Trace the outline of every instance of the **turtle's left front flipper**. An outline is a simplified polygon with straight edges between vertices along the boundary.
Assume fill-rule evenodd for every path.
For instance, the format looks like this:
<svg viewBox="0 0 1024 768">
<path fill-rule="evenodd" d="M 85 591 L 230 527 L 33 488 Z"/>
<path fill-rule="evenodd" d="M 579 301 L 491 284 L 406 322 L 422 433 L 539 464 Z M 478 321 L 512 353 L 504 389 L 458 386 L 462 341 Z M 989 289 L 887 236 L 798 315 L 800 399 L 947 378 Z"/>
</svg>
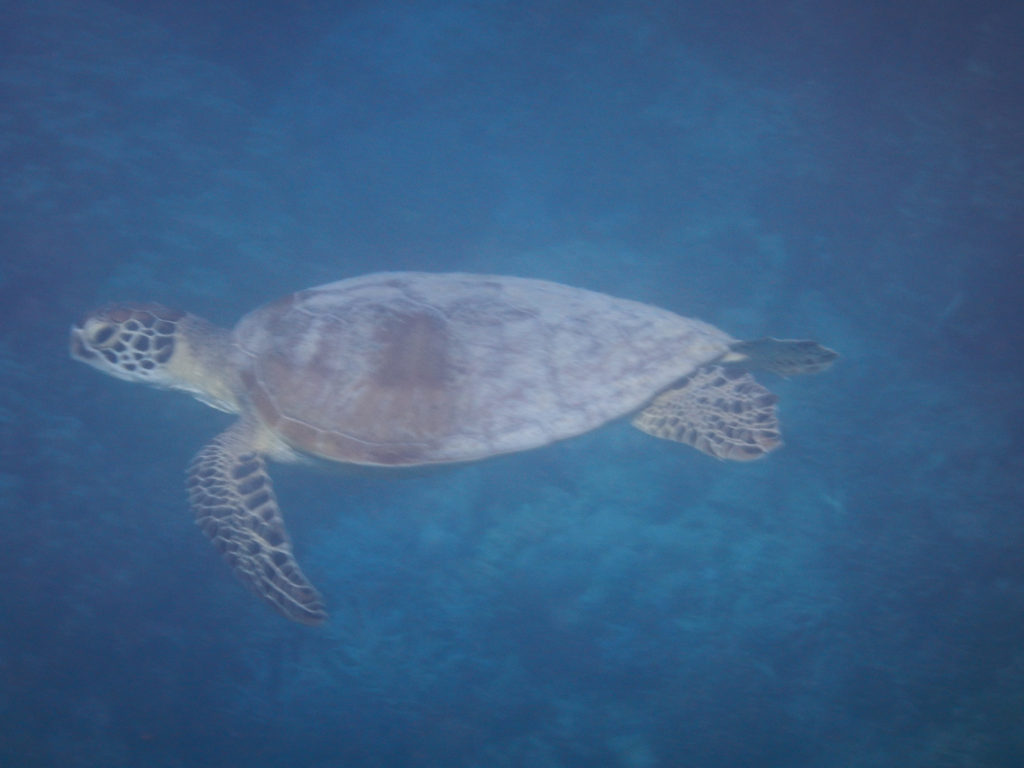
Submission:
<svg viewBox="0 0 1024 768">
<path fill-rule="evenodd" d="M 262 455 L 252 449 L 254 427 L 243 419 L 214 439 L 198 453 L 189 466 L 187 483 L 190 500 L 197 522 L 242 581 L 287 618 L 306 624 L 320 624 L 327 616 L 319 594 L 306 578 L 295 560 Z"/>
</svg>

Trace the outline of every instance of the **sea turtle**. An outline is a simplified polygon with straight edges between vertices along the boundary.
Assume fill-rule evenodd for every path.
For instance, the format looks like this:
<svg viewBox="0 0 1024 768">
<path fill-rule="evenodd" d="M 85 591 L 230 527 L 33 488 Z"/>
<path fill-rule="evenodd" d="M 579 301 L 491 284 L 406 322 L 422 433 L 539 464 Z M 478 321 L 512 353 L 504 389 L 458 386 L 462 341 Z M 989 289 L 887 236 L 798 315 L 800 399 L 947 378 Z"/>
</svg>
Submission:
<svg viewBox="0 0 1024 768">
<path fill-rule="evenodd" d="M 591 430 L 613 419 L 634 413 L 633 424 L 652 435 L 689 444 L 719 459 L 753 460 L 781 445 L 774 397 L 746 371 L 754 367 L 785 375 L 821 371 L 837 354 L 813 341 L 765 339 L 740 342 L 710 324 L 646 304 L 546 281 L 506 276 L 393 272 L 348 279 L 293 293 L 248 314 L 229 332 L 194 315 L 155 304 L 113 304 L 90 313 L 70 329 L 70 356 L 116 377 L 184 391 L 220 410 L 239 414 L 238 420 L 199 452 L 188 467 L 188 495 L 198 523 L 242 580 L 287 618 L 313 625 L 327 618 L 322 601 L 295 561 L 264 460 L 294 460 L 304 455 L 361 465 L 404 466 L 468 461 L 536 447 Z"/>
</svg>

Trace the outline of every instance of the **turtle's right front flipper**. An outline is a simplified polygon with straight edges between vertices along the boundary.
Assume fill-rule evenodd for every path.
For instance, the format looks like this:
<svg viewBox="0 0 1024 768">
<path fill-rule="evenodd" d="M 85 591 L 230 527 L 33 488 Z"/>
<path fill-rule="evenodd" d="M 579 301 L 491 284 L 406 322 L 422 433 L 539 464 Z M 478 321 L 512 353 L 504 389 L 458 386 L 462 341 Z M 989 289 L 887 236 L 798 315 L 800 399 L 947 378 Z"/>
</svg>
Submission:
<svg viewBox="0 0 1024 768">
<path fill-rule="evenodd" d="M 252 427 L 243 420 L 220 435 L 200 451 L 189 465 L 187 485 L 191 504 L 197 522 L 242 581 L 287 618 L 306 624 L 320 624 L 327 615 L 319 595 L 303 574 L 294 558 L 263 457 L 252 449 Z"/>
</svg>

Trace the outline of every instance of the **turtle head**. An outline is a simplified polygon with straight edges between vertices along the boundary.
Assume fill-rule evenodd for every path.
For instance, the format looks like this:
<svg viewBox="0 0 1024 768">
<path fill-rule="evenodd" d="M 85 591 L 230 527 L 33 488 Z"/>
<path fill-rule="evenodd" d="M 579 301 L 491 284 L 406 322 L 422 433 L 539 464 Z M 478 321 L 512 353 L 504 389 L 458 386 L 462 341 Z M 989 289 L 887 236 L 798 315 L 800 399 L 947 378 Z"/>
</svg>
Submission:
<svg viewBox="0 0 1024 768">
<path fill-rule="evenodd" d="M 180 339 L 180 325 L 187 313 L 154 304 L 114 304 L 103 307 L 88 314 L 71 327 L 70 350 L 71 357 L 117 378 L 167 387 L 176 385 L 175 378 L 168 368 Z"/>
<path fill-rule="evenodd" d="M 196 316 L 157 304 L 111 304 L 89 313 L 72 326 L 70 333 L 70 356 L 118 379 L 185 391 L 207 404 L 224 411 L 237 412 L 238 407 L 233 377 L 224 375 L 230 343 L 226 333 Z"/>
</svg>

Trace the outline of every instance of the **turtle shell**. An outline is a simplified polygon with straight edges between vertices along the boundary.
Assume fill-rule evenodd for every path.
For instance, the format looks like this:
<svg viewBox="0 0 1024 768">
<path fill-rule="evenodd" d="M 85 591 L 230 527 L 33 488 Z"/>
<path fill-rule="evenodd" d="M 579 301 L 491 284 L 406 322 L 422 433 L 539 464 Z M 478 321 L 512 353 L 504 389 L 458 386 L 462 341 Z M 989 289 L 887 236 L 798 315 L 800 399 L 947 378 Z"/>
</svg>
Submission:
<svg viewBox="0 0 1024 768">
<path fill-rule="evenodd" d="M 335 461 L 380 465 L 409 465 L 470 460 L 536 447 L 581 433 L 636 410 L 674 382 L 724 353 L 734 340 L 711 325 L 649 305 L 550 282 L 524 278 L 462 274 L 380 273 L 336 282 L 292 294 L 247 314 L 234 329 L 240 376 L 251 408 L 270 429 L 296 449 Z"/>
</svg>

